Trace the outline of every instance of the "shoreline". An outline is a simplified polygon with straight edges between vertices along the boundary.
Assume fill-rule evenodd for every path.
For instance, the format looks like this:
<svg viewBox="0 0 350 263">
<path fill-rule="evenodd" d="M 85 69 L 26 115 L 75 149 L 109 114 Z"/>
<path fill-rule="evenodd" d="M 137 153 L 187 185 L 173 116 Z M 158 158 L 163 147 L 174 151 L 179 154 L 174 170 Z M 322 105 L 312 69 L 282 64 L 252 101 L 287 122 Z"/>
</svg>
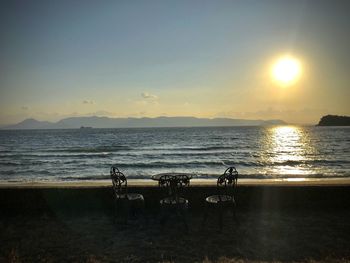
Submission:
<svg viewBox="0 0 350 263">
<path fill-rule="evenodd" d="M 317 178 L 294 178 L 272 179 L 238 179 L 238 187 L 241 186 L 294 186 L 298 187 L 309 186 L 350 186 L 350 178 L 341 178 L 329 178 L 325 179 Z M 31 182 L 16 182 L 0 181 L 0 189 L 13 188 L 84 188 L 93 188 L 108 187 L 112 186 L 111 180 L 91 180 L 87 181 L 53 181 Z M 128 179 L 128 187 L 154 187 L 158 186 L 158 182 L 151 179 Z M 191 179 L 190 185 L 198 187 L 212 187 L 216 185 L 216 179 Z"/>
</svg>

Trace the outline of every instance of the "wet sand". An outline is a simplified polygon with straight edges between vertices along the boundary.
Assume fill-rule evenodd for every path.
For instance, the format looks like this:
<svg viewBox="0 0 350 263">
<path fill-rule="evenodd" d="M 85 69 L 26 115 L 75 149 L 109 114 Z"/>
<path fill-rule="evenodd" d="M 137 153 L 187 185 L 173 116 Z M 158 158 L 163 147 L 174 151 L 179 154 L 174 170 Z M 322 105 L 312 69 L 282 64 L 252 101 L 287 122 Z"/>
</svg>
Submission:
<svg viewBox="0 0 350 263">
<path fill-rule="evenodd" d="M 327 184 L 323 183 L 287 182 L 258 184 L 251 182 L 240 183 L 236 193 L 237 205 L 237 222 L 230 213 L 224 215 L 224 230 L 219 233 L 217 212 L 209 216 L 207 223 L 203 225 L 204 198 L 216 192 L 215 182 L 195 183 L 184 193 L 190 202 L 188 214 L 188 222 L 190 230 L 187 234 L 182 223 L 175 217 L 170 219 L 162 229 L 160 225 L 159 206 L 160 193 L 155 181 L 144 184 L 130 183 L 129 192 L 143 193 L 146 201 L 146 212 L 128 220 L 127 224 L 123 221 L 115 223 L 113 215 L 113 199 L 112 190 L 107 181 L 105 185 L 88 184 L 4 185 L 0 186 L 0 205 L 1 209 L 0 224 L 0 262 L 152 262 L 221 262 L 270 261 L 314 261 L 326 262 L 333 261 L 346 262 L 350 261 L 350 184 L 343 182 L 333 182 Z"/>
</svg>

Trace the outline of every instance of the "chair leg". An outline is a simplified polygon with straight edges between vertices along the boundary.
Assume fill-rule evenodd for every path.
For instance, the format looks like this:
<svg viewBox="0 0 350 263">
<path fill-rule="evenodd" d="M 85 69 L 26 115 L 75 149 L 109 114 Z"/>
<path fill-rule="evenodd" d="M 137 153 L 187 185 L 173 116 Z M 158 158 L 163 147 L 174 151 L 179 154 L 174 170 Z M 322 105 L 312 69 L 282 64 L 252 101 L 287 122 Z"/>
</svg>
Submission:
<svg viewBox="0 0 350 263">
<path fill-rule="evenodd" d="M 123 200 L 119 200 L 117 201 L 118 211 L 117 209 L 118 213 L 117 218 L 119 218 L 119 224 L 123 224 L 127 225 L 128 223 L 128 222 L 129 204 Z"/>
<path fill-rule="evenodd" d="M 190 232 L 189 231 L 189 229 L 187 219 L 187 210 L 184 209 L 186 208 L 179 208 L 180 215 L 184 225 L 186 233 Z"/>
<path fill-rule="evenodd" d="M 149 220 L 148 215 L 146 211 L 145 203 L 143 202 L 142 201 L 141 212 L 143 217 L 145 221 L 146 226 L 148 226 Z"/>
<path fill-rule="evenodd" d="M 169 212 L 165 210 L 167 209 L 165 207 L 161 207 L 161 214 L 160 223 L 162 227 L 162 229 L 167 221 L 168 221 L 169 217 Z"/>
<path fill-rule="evenodd" d="M 124 203 L 120 200 L 116 200 L 115 202 L 114 213 L 113 218 L 114 216 L 114 223 L 118 225 L 122 222 L 123 223 L 127 224 L 127 207 L 125 203 Z"/>
<path fill-rule="evenodd" d="M 239 223 L 236 212 L 236 204 L 234 201 L 231 206 L 231 210 L 233 217 L 233 218 L 237 224 Z"/>
<path fill-rule="evenodd" d="M 118 206 L 117 201 L 114 202 L 113 217 L 113 222 L 114 224 L 118 223 L 117 221 L 118 213 L 119 215 L 118 211 L 119 207 Z"/>
<path fill-rule="evenodd" d="M 222 232 L 223 224 L 223 210 L 221 206 L 219 208 L 218 218 L 219 224 L 219 228 L 220 232 Z"/>
<path fill-rule="evenodd" d="M 131 219 L 139 219 L 140 217 L 141 216 L 146 217 L 146 212 L 145 205 L 144 201 L 132 201 L 129 200 L 125 201 L 125 213 L 128 217 L 129 215 Z"/>
<path fill-rule="evenodd" d="M 131 219 L 135 219 L 136 215 L 136 213 L 135 204 L 132 203 L 127 205 L 127 209 L 128 213 L 127 213 L 130 218 Z"/>
<path fill-rule="evenodd" d="M 125 225 L 126 224 L 128 224 L 129 215 L 130 211 L 129 202 L 127 201 L 122 205 L 124 205 L 124 209 L 125 209 L 123 214 L 124 218 Z"/>
<path fill-rule="evenodd" d="M 209 208 L 207 204 L 205 204 L 205 208 L 202 224 L 202 226 L 206 226 L 207 221 L 208 217 L 208 210 Z"/>
</svg>

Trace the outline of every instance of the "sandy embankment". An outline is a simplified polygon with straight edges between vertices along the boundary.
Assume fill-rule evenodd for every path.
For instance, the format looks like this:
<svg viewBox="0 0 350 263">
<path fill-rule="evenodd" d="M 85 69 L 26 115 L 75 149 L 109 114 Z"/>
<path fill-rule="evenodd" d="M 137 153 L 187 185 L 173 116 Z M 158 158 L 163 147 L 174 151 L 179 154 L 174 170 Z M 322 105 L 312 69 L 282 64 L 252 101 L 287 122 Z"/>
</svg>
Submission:
<svg viewBox="0 0 350 263">
<path fill-rule="evenodd" d="M 109 211 L 113 205 L 113 198 L 111 185 L 110 181 L 92 182 L 22 183 L 24 184 L 14 183 L 0 184 L 0 203 L 4 213 L 15 211 L 20 212 L 24 209 L 29 213 L 37 210 L 48 209 L 79 210 L 81 211 L 87 208 L 91 211 L 95 209 Z M 266 180 L 262 181 L 246 180 L 241 180 L 236 190 L 236 198 L 240 209 L 249 209 L 253 207 L 261 209 L 266 207 L 277 208 L 293 207 L 298 209 L 306 207 L 328 207 L 332 208 L 340 206 L 348 207 L 350 203 L 350 180 L 342 180 L 341 179 L 324 181 L 320 180 L 298 181 L 280 181 Z M 216 188 L 215 181 L 211 180 L 192 180 L 190 187 L 187 188 L 184 194 L 190 202 L 192 208 L 196 209 L 204 206 L 204 201 L 206 196 L 216 193 Z M 146 205 L 150 208 L 157 208 L 161 193 L 158 188 L 156 181 L 148 180 L 143 181 L 137 180 L 130 180 L 128 188 L 130 192 L 137 192 L 143 194 L 146 201 Z"/>
</svg>

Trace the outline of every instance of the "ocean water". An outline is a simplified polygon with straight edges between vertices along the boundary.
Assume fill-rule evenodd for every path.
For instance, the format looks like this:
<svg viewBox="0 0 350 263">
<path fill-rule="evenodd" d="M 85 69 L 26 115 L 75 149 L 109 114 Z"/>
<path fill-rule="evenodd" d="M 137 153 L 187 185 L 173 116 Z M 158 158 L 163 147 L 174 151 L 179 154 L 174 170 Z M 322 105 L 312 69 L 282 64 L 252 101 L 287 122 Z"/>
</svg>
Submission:
<svg viewBox="0 0 350 263">
<path fill-rule="evenodd" d="M 189 173 L 195 178 L 214 178 L 223 172 L 225 168 L 232 165 L 237 168 L 240 178 L 253 178 L 257 179 L 272 178 L 325 178 L 350 177 L 350 128 L 334 127 L 317 127 L 277 126 L 275 127 L 222 127 L 176 128 L 103 129 L 43 130 L 0 130 L 0 181 L 23 182 L 93 180 L 102 180 L 109 179 L 109 169 L 111 164 L 116 164 L 129 178 L 140 179 L 150 178 L 150 176 L 163 173 Z"/>
</svg>

